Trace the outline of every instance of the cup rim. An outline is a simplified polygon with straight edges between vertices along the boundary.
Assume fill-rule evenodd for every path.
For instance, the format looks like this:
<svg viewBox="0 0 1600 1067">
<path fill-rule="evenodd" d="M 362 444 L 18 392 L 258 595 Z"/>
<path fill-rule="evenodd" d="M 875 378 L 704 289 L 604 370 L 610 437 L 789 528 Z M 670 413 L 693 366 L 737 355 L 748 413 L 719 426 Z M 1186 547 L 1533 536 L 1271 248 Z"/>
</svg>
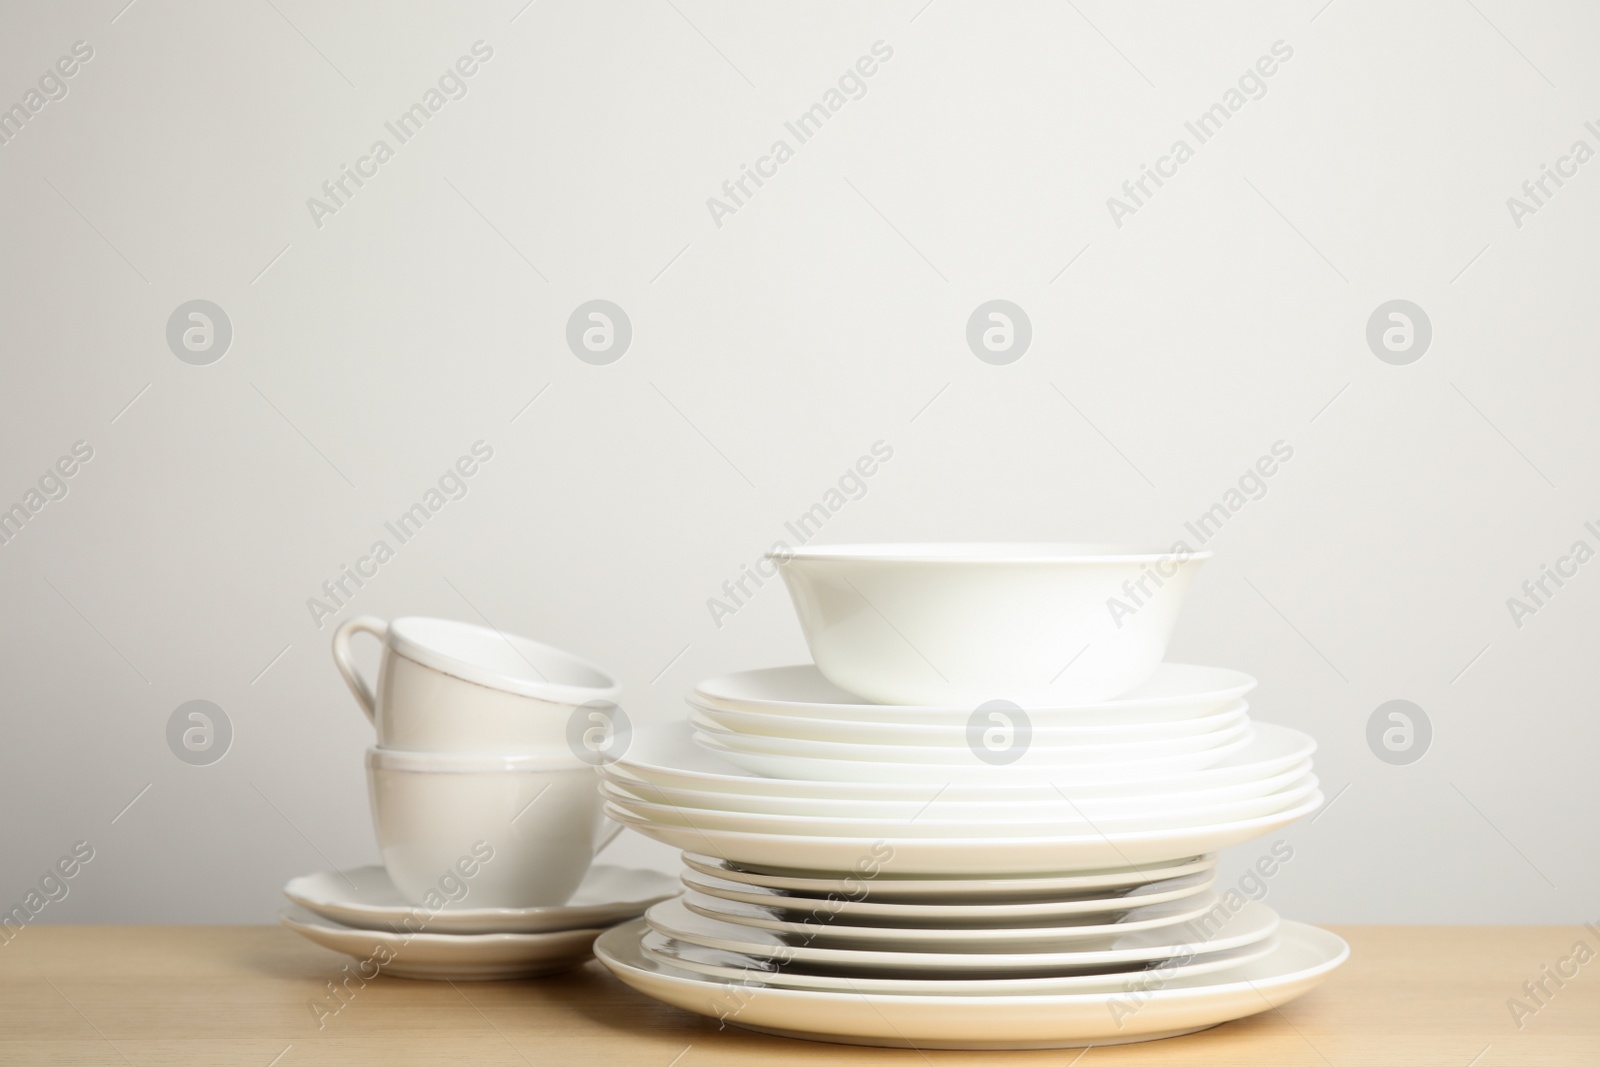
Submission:
<svg viewBox="0 0 1600 1067">
<path fill-rule="evenodd" d="M 780 564 L 788 560 L 866 563 L 943 563 L 977 565 L 1026 564 L 1098 564 L 1151 563 L 1172 558 L 1180 563 L 1210 559 L 1213 554 L 1210 550 L 1192 550 L 1175 545 L 1167 549 L 1112 543 L 1041 542 L 886 542 L 819 545 L 771 551 L 764 556 Z"/>
<path fill-rule="evenodd" d="M 524 637 L 458 620 L 421 616 L 406 616 L 390 620 L 384 642 L 392 651 L 419 664 L 464 681 L 502 691 L 573 706 L 596 700 L 615 701 L 621 692 L 621 685 L 607 672 L 576 654 Z M 597 684 L 555 681 L 522 676 L 462 658 L 427 642 L 428 635 L 417 631 L 430 628 L 448 629 L 468 639 L 482 641 L 492 648 L 509 645 L 535 674 L 542 674 L 536 663 L 543 662 L 549 669 L 564 669 L 592 675 Z"/>
<path fill-rule="evenodd" d="M 405 772 L 473 774 L 486 773 L 516 773 L 593 772 L 594 768 L 569 755 L 561 756 L 550 753 L 507 755 L 483 753 L 450 753 L 395 749 L 372 745 L 365 752 L 365 765 L 370 770 L 384 770 Z"/>
</svg>

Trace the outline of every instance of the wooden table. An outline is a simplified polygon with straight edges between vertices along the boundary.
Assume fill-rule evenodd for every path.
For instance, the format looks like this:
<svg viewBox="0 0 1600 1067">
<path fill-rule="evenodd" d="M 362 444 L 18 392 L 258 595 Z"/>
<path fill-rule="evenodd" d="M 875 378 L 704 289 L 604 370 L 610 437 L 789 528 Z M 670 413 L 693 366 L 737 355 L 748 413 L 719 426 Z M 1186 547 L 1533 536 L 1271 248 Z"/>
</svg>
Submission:
<svg viewBox="0 0 1600 1067">
<path fill-rule="evenodd" d="M 502 983 L 440 983 L 383 977 L 369 984 L 319 1030 L 309 1002 L 346 960 L 277 927 L 27 927 L 0 949 L 0 1064 L 250 1065 L 365 1064 L 581 1065 L 585 1067 L 704 1067 L 708 1065 L 1033 1063 L 1057 1065 L 1213 1064 L 1333 1067 L 1422 1064 L 1450 1067 L 1600 1063 L 1600 958 L 1589 962 L 1561 987 L 1518 1027 L 1506 1002 L 1514 996 L 1537 1008 L 1521 987 L 1569 955 L 1579 939 L 1600 952 L 1600 937 L 1580 927 L 1339 927 L 1354 956 L 1319 989 L 1282 1009 L 1183 1038 L 1132 1046 L 1019 1053 L 927 1052 L 856 1048 L 755 1035 L 661 1005 L 632 992 L 594 962 L 560 978 Z"/>
</svg>

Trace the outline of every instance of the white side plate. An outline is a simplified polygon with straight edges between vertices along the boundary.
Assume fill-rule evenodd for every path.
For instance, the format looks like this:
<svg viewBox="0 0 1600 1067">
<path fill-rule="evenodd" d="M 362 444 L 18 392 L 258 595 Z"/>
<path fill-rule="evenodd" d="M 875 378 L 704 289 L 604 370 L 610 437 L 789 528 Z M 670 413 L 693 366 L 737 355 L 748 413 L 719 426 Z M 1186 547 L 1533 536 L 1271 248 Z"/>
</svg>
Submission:
<svg viewBox="0 0 1600 1067">
<path fill-rule="evenodd" d="M 1003 1049 L 1056 1048 L 1123 1043 L 1181 1035 L 1274 1008 L 1310 991 L 1349 956 L 1348 946 L 1334 934 L 1297 923 L 1282 923 L 1274 949 L 1261 957 L 1214 975 L 1187 976 L 1153 984 L 1134 1007 L 1124 993 L 897 995 L 789 989 L 701 975 L 658 962 L 644 953 L 641 943 L 649 927 L 637 921 L 610 930 L 596 943 L 596 956 L 628 985 L 662 1002 L 746 1028 L 780 1035 L 852 1044 L 925 1049 Z"/>
<path fill-rule="evenodd" d="M 407 935 L 345 927 L 299 908 L 286 908 L 278 916 L 284 926 L 318 944 L 359 960 L 358 973 L 367 978 L 375 966 L 379 973 L 397 977 L 442 980 L 498 980 L 554 974 L 578 966 L 591 957 L 593 941 L 603 931 L 592 928 L 537 934 L 497 934 L 467 935 L 422 933 Z"/>
<path fill-rule="evenodd" d="M 593 865 L 567 905 L 523 908 L 474 908 L 461 906 L 471 902 L 470 881 L 460 904 L 450 903 L 437 910 L 407 904 L 382 867 L 374 865 L 347 870 L 321 872 L 294 878 L 283 887 L 289 900 L 337 923 L 361 929 L 461 934 L 512 933 L 545 933 L 571 929 L 605 927 L 641 915 L 651 904 L 677 894 L 682 889 L 667 875 L 657 871 L 608 865 Z"/>
</svg>

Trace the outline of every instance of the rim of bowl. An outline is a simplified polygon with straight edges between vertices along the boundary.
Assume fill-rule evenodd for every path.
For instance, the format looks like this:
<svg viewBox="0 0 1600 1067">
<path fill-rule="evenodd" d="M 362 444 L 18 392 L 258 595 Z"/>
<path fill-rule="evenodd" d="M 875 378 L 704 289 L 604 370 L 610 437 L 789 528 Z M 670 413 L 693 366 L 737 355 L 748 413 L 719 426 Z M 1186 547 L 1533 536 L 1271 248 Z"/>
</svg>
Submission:
<svg viewBox="0 0 1600 1067">
<path fill-rule="evenodd" d="M 592 700 L 617 700 L 622 687 L 608 672 L 574 653 L 525 637 L 458 620 L 405 615 L 390 621 L 385 642 L 394 652 L 421 665 L 476 685 L 557 703 L 579 705 Z M 509 666 L 491 665 L 466 658 L 473 653 L 457 642 L 481 642 L 498 656 L 508 647 L 515 655 L 502 661 Z M 539 662 L 552 674 L 560 671 L 568 681 L 544 678 Z"/>
<path fill-rule="evenodd" d="M 1176 558 L 1179 562 L 1202 561 L 1212 556 L 1211 550 L 1163 549 L 1112 543 L 1040 542 L 887 542 L 811 546 L 765 553 L 766 557 L 781 564 L 787 560 L 888 563 L 892 562 L 985 564 L 1038 563 L 1089 564 L 1152 562 Z"/>
</svg>

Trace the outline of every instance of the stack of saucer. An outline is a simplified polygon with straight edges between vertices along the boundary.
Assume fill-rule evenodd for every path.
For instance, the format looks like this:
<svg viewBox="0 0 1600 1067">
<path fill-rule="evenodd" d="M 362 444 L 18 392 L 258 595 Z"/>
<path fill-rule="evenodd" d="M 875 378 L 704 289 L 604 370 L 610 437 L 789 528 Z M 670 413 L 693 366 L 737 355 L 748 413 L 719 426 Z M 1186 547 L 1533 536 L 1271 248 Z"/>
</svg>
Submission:
<svg viewBox="0 0 1600 1067">
<path fill-rule="evenodd" d="M 1265 1010 L 1309 990 L 1348 955 L 1337 936 L 1282 919 L 1248 893 L 1214 883 L 1215 852 L 1274 831 L 1322 804 L 1308 735 L 1250 719 L 1244 698 L 1255 682 L 1237 671 L 1161 663 L 1180 598 L 1199 557 L 1057 545 L 886 546 L 809 550 L 779 560 L 817 663 L 713 678 L 695 688 L 688 721 L 636 731 L 630 748 L 602 769 L 609 816 L 683 851 L 685 894 L 600 937 L 595 953 L 625 981 L 653 997 L 751 1029 L 848 1043 L 955 1048 L 1059 1047 L 1171 1037 Z M 1278 842 L 1255 865 L 1274 868 L 1293 852 Z"/>
<path fill-rule="evenodd" d="M 363 980 L 380 973 L 412 978 L 497 979 L 547 974 L 572 968 L 590 958 L 596 936 L 680 891 L 674 881 L 658 872 L 592 865 L 594 856 L 620 829 L 603 817 L 592 750 L 568 741 L 572 730 L 590 727 L 588 713 L 604 716 L 619 688 L 604 672 L 571 654 L 519 637 L 449 620 L 357 618 L 341 627 L 333 641 L 335 661 L 378 735 L 366 759 L 373 818 L 384 865 L 303 876 L 289 881 L 284 893 L 298 906 L 281 913 L 282 924 L 318 943 L 356 958 Z M 356 630 L 372 633 L 384 643 L 375 694 L 350 660 L 349 638 Z"/>
</svg>

